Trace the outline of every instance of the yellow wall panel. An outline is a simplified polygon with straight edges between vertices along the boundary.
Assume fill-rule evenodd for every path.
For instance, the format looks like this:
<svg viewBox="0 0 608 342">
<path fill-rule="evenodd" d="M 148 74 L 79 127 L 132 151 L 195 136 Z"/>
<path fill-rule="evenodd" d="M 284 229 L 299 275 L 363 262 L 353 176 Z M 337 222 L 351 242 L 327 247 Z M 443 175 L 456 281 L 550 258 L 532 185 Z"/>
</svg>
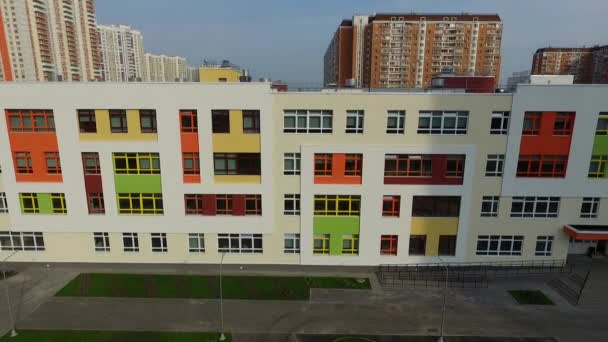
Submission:
<svg viewBox="0 0 608 342">
<path fill-rule="evenodd" d="M 442 235 L 457 235 L 459 218 L 443 218 L 413 217 L 411 221 L 411 235 L 426 235 L 426 247 L 425 256 L 438 256 L 438 251 L 439 237 Z"/>
<path fill-rule="evenodd" d="M 212 135 L 213 143 L 213 151 L 216 153 L 260 153 L 260 134 L 252 133 L 243 133 L 243 115 L 241 110 L 230 110 L 229 121 L 230 133 L 216 133 Z"/>
<path fill-rule="evenodd" d="M 214 178 L 215 183 L 250 183 L 261 184 L 261 176 L 259 175 L 215 175 Z"/>
<path fill-rule="evenodd" d="M 128 133 L 112 133 L 111 130 L 109 115 L 109 110 L 95 110 L 97 133 L 80 133 L 79 138 L 83 141 L 158 141 L 158 134 L 154 133 L 141 133 L 141 128 L 139 114 L 139 110 L 135 109 L 130 109 L 126 110 Z"/>
<path fill-rule="evenodd" d="M 200 82 L 219 82 L 219 78 L 225 78 L 227 82 L 238 82 L 240 81 L 239 77 L 243 74 L 239 71 L 234 69 L 226 68 L 200 68 L 199 70 Z"/>
</svg>

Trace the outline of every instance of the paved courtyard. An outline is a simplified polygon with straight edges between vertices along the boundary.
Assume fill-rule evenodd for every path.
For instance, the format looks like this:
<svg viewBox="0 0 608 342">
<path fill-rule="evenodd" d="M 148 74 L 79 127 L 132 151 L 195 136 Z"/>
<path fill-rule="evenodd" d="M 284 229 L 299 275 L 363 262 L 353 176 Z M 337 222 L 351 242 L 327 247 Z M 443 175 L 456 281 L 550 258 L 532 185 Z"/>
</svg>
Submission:
<svg viewBox="0 0 608 342">
<path fill-rule="evenodd" d="M 369 268 L 339 268 L 268 266 L 229 266 L 224 269 L 229 274 L 333 275 L 366 276 L 372 277 L 372 290 L 332 290 L 312 289 L 310 301 L 270 301 L 228 300 L 224 301 L 225 329 L 233 333 L 236 341 L 274 341 L 305 342 L 308 334 L 397 335 L 415 335 L 426 341 L 423 336 L 436 336 L 439 332 L 443 289 L 431 288 L 381 289 Z M 22 272 L 8 280 L 13 307 L 18 320 L 17 329 L 151 330 L 170 331 L 216 331 L 221 329 L 218 300 L 51 297 L 65 284 L 80 272 L 129 272 L 211 274 L 217 271 L 216 265 L 87 265 L 71 264 L 67 265 L 52 265 L 48 268 L 37 265 L 18 265 Z M 504 279 L 490 282 L 489 287 L 480 289 L 449 289 L 445 331 L 447 335 L 462 336 L 531 337 L 545 338 L 554 336 L 557 341 L 608 341 L 608 259 L 594 261 L 592 275 L 580 305 L 574 307 L 545 284 L 552 276 Z M 556 305 L 544 306 L 518 305 L 506 291 L 515 289 L 541 289 Z M 3 295 L 0 304 L 0 334 L 8 331 L 9 326 L 6 301 Z M 486 341 L 469 338 L 463 340 L 455 337 L 447 341 Z"/>
</svg>

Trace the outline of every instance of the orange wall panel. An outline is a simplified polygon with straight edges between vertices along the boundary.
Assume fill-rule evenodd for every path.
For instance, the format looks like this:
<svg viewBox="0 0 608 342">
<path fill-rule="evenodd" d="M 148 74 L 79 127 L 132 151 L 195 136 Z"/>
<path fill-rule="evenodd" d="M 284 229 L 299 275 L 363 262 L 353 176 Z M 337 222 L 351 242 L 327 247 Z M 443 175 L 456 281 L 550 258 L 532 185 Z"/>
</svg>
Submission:
<svg viewBox="0 0 608 342">
<path fill-rule="evenodd" d="M 346 157 L 345 154 L 339 153 L 333 153 L 332 156 L 332 176 L 314 176 L 314 184 L 362 184 L 362 176 L 345 176 L 345 161 Z"/>
<path fill-rule="evenodd" d="M 59 152 L 58 145 L 55 133 L 46 133 L 39 132 L 35 133 L 8 133 L 12 153 L 14 158 L 14 152 L 30 152 L 32 160 L 33 174 L 16 174 L 16 180 L 19 182 L 63 182 L 62 174 L 47 174 L 46 169 L 46 165 L 45 152 Z M 13 164 L 17 162 L 14 159 Z"/>
<path fill-rule="evenodd" d="M 522 135 L 519 155 L 553 155 L 568 156 L 570 151 L 571 141 L 572 135 L 553 135 L 554 126 L 557 113 L 553 112 L 543 112 L 541 116 L 539 135 Z M 574 126 L 576 117 L 574 117 L 573 128 L 574 130 Z"/>
<path fill-rule="evenodd" d="M 198 153 L 199 149 L 198 132 L 187 133 L 183 132 L 180 135 L 181 149 L 182 153 Z M 183 183 L 201 183 L 201 178 L 200 174 L 196 175 L 184 174 L 183 177 Z"/>
</svg>

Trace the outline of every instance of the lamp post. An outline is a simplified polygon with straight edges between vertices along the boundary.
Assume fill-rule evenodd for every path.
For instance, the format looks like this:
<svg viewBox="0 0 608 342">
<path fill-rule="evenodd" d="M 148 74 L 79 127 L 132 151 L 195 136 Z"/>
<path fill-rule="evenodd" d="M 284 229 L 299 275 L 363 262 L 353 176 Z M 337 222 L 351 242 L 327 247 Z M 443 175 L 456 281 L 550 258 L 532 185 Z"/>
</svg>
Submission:
<svg viewBox="0 0 608 342">
<path fill-rule="evenodd" d="M 18 335 L 15 326 L 15 320 L 12 311 L 12 306 L 10 300 L 9 289 L 6 275 L 6 271 L 2 268 L 2 272 L 5 288 L 5 293 L 8 309 L 9 316 L 11 327 L 10 337 L 15 337 Z M 16 250 L 4 259 L 3 258 L 2 262 L 6 262 L 8 259 L 20 251 Z"/>
<path fill-rule="evenodd" d="M 224 323 L 223 302 L 223 287 L 222 283 L 223 271 L 223 260 L 226 252 L 222 252 L 221 254 L 220 265 L 219 285 L 220 301 L 220 310 L 221 328 L 221 332 L 219 337 L 219 341 L 225 341 L 226 337 L 224 333 Z"/>
<path fill-rule="evenodd" d="M 444 334 L 445 316 L 447 300 L 448 288 L 449 267 L 447 263 L 439 256 L 438 257 L 439 259 L 444 265 L 446 273 L 445 280 L 444 296 L 443 300 L 442 313 L 441 320 L 440 335 L 437 341 L 438 342 L 444 342 Z"/>
</svg>

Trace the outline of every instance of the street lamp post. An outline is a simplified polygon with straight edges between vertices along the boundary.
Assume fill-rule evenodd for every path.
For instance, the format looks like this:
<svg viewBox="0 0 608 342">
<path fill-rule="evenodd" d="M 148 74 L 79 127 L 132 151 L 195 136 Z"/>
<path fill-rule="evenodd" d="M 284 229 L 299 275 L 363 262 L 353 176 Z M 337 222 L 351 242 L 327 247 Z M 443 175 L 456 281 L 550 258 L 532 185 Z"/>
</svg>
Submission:
<svg viewBox="0 0 608 342">
<path fill-rule="evenodd" d="M 223 286 L 222 282 L 223 272 L 223 260 L 226 252 L 222 252 L 221 254 L 220 265 L 219 285 L 220 301 L 220 310 L 221 328 L 221 332 L 219 337 L 219 341 L 225 341 L 226 337 L 224 333 L 224 322 L 223 301 Z"/>
<path fill-rule="evenodd" d="M 10 301 L 9 288 L 7 279 L 6 272 L 3 268 L 2 272 L 5 288 L 5 293 L 8 309 L 9 316 L 11 327 L 10 337 L 15 337 L 18 335 L 15 326 L 15 320 L 12 311 L 12 306 Z M 8 259 L 20 251 L 18 249 L 1 261 L 5 263 Z"/>
<path fill-rule="evenodd" d="M 443 297 L 442 315 L 441 320 L 440 335 L 437 341 L 440 342 L 444 342 L 444 333 L 445 317 L 447 300 L 448 288 L 449 266 L 442 258 L 438 256 L 439 259 L 444 265 L 446 273 L 445 279 L 444 298 Z"/>
</svg>

